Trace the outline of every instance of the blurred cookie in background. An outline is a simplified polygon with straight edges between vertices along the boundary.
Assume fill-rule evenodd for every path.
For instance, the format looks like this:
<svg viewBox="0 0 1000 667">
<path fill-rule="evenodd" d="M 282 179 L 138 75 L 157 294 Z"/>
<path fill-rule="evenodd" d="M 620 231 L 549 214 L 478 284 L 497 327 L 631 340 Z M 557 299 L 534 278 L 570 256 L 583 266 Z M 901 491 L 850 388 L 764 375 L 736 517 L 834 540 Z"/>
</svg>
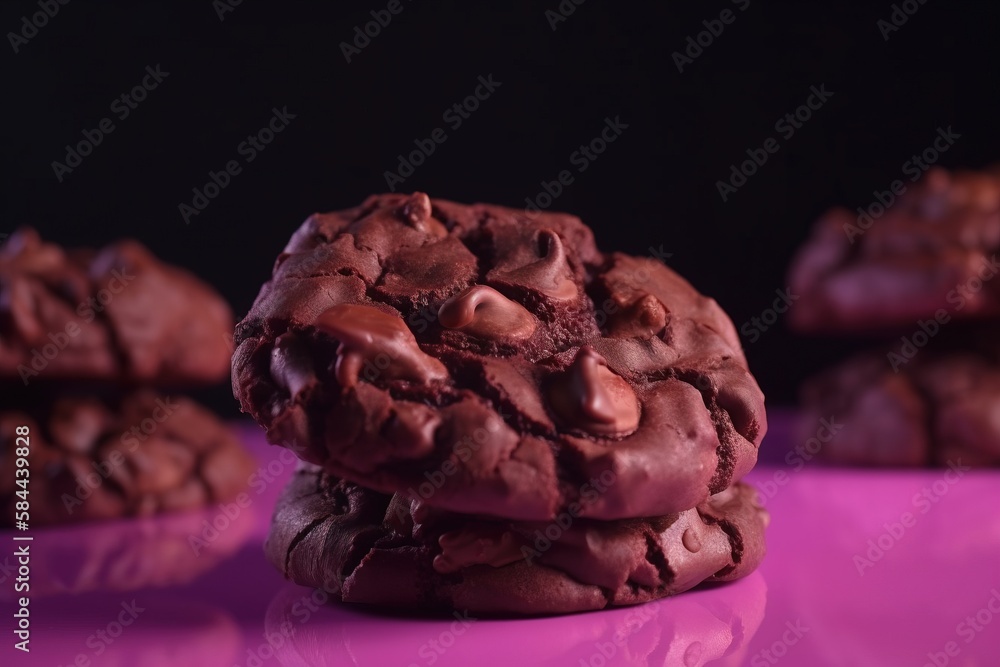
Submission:
<svg viewBox="0 0 1000 667">
<path fill-rule="evenodd" d="M 918 183 L 902 185 L 879 194 L 886 203 L 851 211 L 841 206 L 830 210 L 815 224 L 812 234 L 793 259 L 789 273 L 790 290 L 800 297 L 788 314 L 791 327 L 810 334 L 855 334 L 893 332 L 914 327 L 919 319 L 979 319 L 1000 317 L 1000 280 L 993 280 L 1000 271 L 997 255 L 1000 250 L 1000 166 L 980 172 L 931 169 Z"/>
<path fill-rule="evenodd" d="M 190 399 L 162 393 L 161 388 L 191 388 L 223 383 L 229 376 L 233 319 L 229 306 L 213 288 L 185 270 L 163 263 L 136 240 L 123 240 L 99 249 L 66 249 L 42 239 L 36 231 L 24 227 L 0 245 L 0 385 L 6 398 L 0 410 L 0 501 L 5 511 L 0 525 L 11 525 L 25 517 L 29 526 L 149 515 L 178 510 L 188 510 L 232 498 L 246 487 L 255 462 L 219 418 Z"/>
<path fill-rule="evenodd" d="M 0 413 L 0 432 L 3 436 L 0 463 L 0 504 L 4 506 L 2 525 L 13 525 L 20 489 L 30 488 L 30 523 L 36 525 L 136 516 L 148 516 L 168 511 L 187 510 L 232 499 L 245 488 L 256 464 L 229 429 L 214 415 L 188 398 L 161 395 L 151 390 L 142 390 L 112 399 L 90 396 L 57 398 L 50 402 L 37 401 L 30 410 Z M 17 427 L 28 426 L 27 467 L 18 468 Z M 18 480 L 31 480 L 21 487 Z"/>
<path fill-rule="evenodd" d="M 79 380 L 189 385 L 221 382 L 228 376 L 231 352 L 228 338 L 234 328 L 230 308 L 215 290 L 185 270 L 163 263 L 137 241 L 122 241 L 97 250 L 86 249 L 68 250 L 43 240 L 33 229 L 20 229 L 0 247 L 0 379 L 18 379 L 26 385 L 40 381 Z"/>
<path fill-rule="evenodd" d="M 959 465 L 1000 466 L 1000 346 L 996 344 L 1000 314 L 1000 187 L 1000 166 L 982 171 L 948 171 L 933 167 L 916 185 L 897 182 L 885 193 L 875 193 L 881 203 L 851 212 L 843 208 L 832 209 L 817 222 L 813 234 L 796 255 L 789 272 L 790 290 L 800 297 L 788 315 L 792 327 L 809 334 L 870 337 L 868 349 L 809 380 L 802 387 L 801 443 L 824 433 L 820 457 L 842 464 L 888 466 Z"/>
</svg>

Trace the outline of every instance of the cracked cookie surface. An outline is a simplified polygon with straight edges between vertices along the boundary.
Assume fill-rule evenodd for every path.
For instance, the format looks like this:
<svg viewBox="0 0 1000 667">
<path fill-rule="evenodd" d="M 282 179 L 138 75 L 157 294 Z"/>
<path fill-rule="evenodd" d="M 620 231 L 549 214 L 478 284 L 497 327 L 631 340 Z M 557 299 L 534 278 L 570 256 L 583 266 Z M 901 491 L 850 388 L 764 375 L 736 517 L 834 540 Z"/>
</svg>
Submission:
<svg viewBox="0 0 1000 667">
<path fill-rule="evenodd" d="M 354 209 L 311 216 L 291 238 L 246 318 L 237 326 L 232 388 L 243 409 L 264 426 L 272 443 L 284 445 L 329 473 L 384 493 L 399 493 L 438 509 L 520 520 L 550 520 L 577 502 L 584 517 L 606 519 L 660 516 L 690 509 L 730 486 L 752 468 L 766 425 L 762 394 L 747 368 L 736 330 L 720 307 L 659 261 L 599 251 L 588 228 L 577 217 L 555 213 L 532 213 L 485 204 L 463 205 L 415 194 L 373 196 Z M 591 502 L 580 501 L 601 476 L 615 480 Z"/>
<path fill-rule="evenodd" d="M 376 492 L 330 476 L 314 465 L 302 464 L 278 501 L 265 549 L 268 559 L 289 578 L 303 585 L 320 587 L 341 601 L 429 611 L 455 609 L 489 615 L 530 615 L 564 613 L 636 604 L 683 592 L 704 581 L 729 581 L 749 574 L 764 556 L 764 532 L 768 519 L 752 488 L 740 482 L 691 509 L 667 516 L 609 522 L 580 518 L 566 522 L 515 522 L 457 514 L 432 508 L 420 502 Z"/>
</svg>

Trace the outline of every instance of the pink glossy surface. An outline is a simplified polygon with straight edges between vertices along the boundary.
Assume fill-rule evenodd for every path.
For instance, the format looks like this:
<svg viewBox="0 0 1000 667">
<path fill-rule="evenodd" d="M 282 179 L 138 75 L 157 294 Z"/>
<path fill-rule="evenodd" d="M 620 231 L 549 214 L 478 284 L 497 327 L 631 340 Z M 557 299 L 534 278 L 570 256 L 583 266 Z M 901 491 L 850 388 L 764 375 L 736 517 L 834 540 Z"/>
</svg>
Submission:
<svg viewBox="0 0 1000 667">
<path fill-rule="evenodd" d="M 291 468 L 250 429 L 247 443 L 278 479 L 259 478 L 250 492 L 253 502 L 216 536 L 199 532 L 220 512 L 34 531 L 31 587 L 32 652 L 28 656 L 12 649 L 12 576 L 8 569 L 14 548 L 10 532 L 0 533 L 0 599 L 4 608 L 0 665 L 96 665 L 147 666 L 346 665 L 385 667 L 391 665 L 752 665 L 930 665 L 989 666 L 1000 664 L 1000 472 L 968 472 L 947 482 L 944 471 L 876 472 L 830 469 L 810 462 L 799 471 L 784 463 L 783 452 L 794 445 L 783 432 L 787 421 L 778 414 L 766 443 L 766 460 L 749 478 L 764 489 L 773 518 L 768 534 L 769 554 L 760 570 L 747 579 L 637 608 L 546 619 L 465 621 L 384 616 L 344 606 L 314 606 L 308 590 L 284 582 L 262 557 L 261 548 L 274 499 Z M 136 619 L 108 644 L 97 632 L 117 634 L 118 621 Z M 192 530 L 209 544 L 191 545 Z M 871 567 L 854 557 L 871 558 Z"/>
</svg>

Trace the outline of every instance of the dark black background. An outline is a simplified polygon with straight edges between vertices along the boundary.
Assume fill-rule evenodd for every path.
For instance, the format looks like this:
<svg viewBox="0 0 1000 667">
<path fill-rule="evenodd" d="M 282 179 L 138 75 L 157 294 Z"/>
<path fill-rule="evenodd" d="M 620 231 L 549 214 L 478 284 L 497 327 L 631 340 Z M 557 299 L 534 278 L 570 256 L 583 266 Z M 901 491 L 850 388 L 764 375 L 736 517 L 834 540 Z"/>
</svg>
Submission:
<svg viewBox="0 0 1000 667">
<path fill-rule="evenodd" d="M 243 315 L 288 236 L 310 212 L 354 206 L 369 193 L 387 190 L 383 173 L 439 126 L 450 136 L 402 187 L 445 198 L 520 206 L 569 165 L 569 154 L 598 134 L 606 117 L 619 116 L 630 128 L 557 199 L 553 208 L 576 213 L 594 228 L 600 245 L 642 255 L 652 246 L 671 253 L 670 264 L 725 307 L 738 326 L 767 308 L 785 283 L 787 261 L 817 215 L 836 202 L 858 207 L 902 175 L 902 163 L 931 144 L 938 127 L 952 126 L 963 137 L 940 160 L 944 166 L 983 166 L 1000 155 L 997 121 L 998 3 L 927 2 L 886 41 L 876 23 L 893 12 L 890 2 L 771 3 L 752 0 L 745 12 L 732 2 L 634 3 L 588 0 L 553 31 L 545 15 L 559 0 L 486 3 L 402 0 L 404 10 L 348 64 L 339 46 L 387 3 L 244 1 L 220 21 L 212 2 L 92 3 L 76 0 L 63 7 L 16 55 L 5 37 L 0 60 L 4 71 L 2 232 L 33 224 L 52 240 L 71 245 L 98 245 L 121 236 L 136 236 L 169 261 L 188 267 L 215 284 Z M 844 350 L 845 344 L 796 338 L 779 325 L 745 347 L 771 404 L 792 401 L 798 380 Z M 285 105 L 297 118 L 189 226 L 177 209 L 237 152 L 237 145 Z M 811 86 L 824 84 L 835 95 L 725 204 L 714 184 L 774 132 L 774 121 L 806 101 Z M 50 165 L 107 115 L 112 101 L 143 80 L 145 66 L 159 64 L 170 76 L 60 184 Z M 680 74 L 670 56 L 728 7 L 737 19 Z M 442 112 L 474 91 L 479 75 L 491 75 L 503 85 L 455 132 L 442 121 Z M 27 2 L 3 2 L 0 25 L 5 36 L 39 8 Z"/>
</svg>

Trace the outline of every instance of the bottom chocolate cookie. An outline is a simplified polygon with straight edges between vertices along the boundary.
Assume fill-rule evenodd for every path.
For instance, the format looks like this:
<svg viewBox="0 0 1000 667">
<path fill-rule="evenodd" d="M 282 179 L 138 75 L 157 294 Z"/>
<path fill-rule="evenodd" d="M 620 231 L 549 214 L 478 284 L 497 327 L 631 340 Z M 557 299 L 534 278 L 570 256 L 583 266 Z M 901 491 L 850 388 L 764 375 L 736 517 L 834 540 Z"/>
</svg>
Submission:
<svg viewBox="0 0 1000 667">
<path fill-rule="evenodd" d="M 279 498 L 266 547 L 267 556 L 288 578 L 300 584 L 321 588 L 342 601 L 426 611 L 456 609 L 484 615 L 531 615 L 565 613 L 636 604 L 679 593 L 706 581 L 726 581 L 745 576 L 758 565 L 764 554 L 764 532 L 768 519 L 752 487 L 738 483 L 693 509 L 663 517 L 600 522 L 566 515 L 551 523 L 509 522 L 433 510 L 415 500 L 375 492 L 327 475 L 304 463 Z"/>
<path fill-rule="evenodd" d="M 799 426 L 799 442 L 824 439 L 818 454 L 828 461 L 851 465 L 896 466 L 953 465 L 1000 466 L 1000 365 L 989 355 L 971 348 L 961 351 L 923 351 L 912 360 L 874 352 L 857 356 L 805 383 L 802 394 L 803 412 Z"/>
<path fill-rule="evenodd" d="M 217 417 L 189 399 L 163 396 L 144 389 L 113 400 L 94 397 L 66 397 L 48 404 L 42 402 L 25 411 L 17 410 L 0 413 L 0 504 L 4 509 L 0 525 L 14 521 L 21 492 L 30 484 L 30 522 L 34 525 L 135 516 L 146 516 L 166 511 L 193 509 L 214 502 L 230 500 L 245 488 L 256 464 L 225 425 Z M 26 452 L 28 467 L 17 467 L 16 462 Z M 17 438 L 26 426 L 27 439 Z"/>
</svg>

